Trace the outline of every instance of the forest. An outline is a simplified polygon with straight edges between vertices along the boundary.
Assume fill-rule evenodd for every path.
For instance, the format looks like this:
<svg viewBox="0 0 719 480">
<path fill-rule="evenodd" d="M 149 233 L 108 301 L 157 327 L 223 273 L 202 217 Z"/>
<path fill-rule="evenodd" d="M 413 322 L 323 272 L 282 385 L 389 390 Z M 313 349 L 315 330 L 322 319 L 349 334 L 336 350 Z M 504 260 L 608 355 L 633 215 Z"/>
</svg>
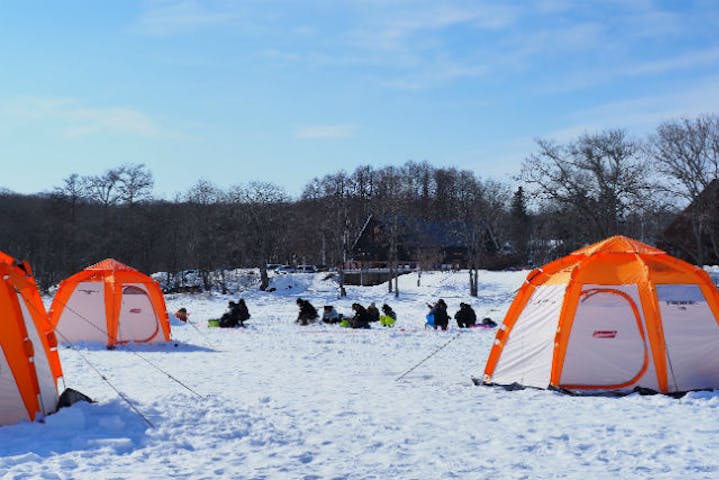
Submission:
<svg viewBox="0 0 719 480">
<path fill-rule="evenodd" d="M 29 260 L 41 289 L 46 289 L 79 270 L 109 256 L 145 272 L 195 270 L 205 273 L 223 268 L 260 267 L 264 276 L 267 263 L 297 264 L 306 263 L 339 268 L 351 259 L 353 242 L 370 215 L 421 217 L 427 220 L 459 220 L 470 233 L 488 226 L 505 253 L 502 268 L 539 265 L 589 243 L 619 233 L 656 245 L 669 245 L 671 252 L 699 265 L 719 258 L 719 220 L 716 210 L 717 193 L 706 193 L 719 174 L 719 118 L 715 114 L 666 121 L 644 138 L 636 138 L 620 128 L 585 134 L 565 143 L 537 138 L 534 151 L 529 153 L 511 182 L 484 178 L 469 170 L 436 167 L 426 161 L 376 168 L 365 164 L 349 172 L 340 170 L 311 180 L 298 198 L 293 198 L 280 186 L 259 180 L 223 189 L 201 178 L 174 199 L 153 198 L 154 174 L 143 164 L 124 164 L 95 175 L 74 171 L 46 192 L 25 196 L 4 188 L 0 193 L 0 249 L 16 258 Z M 480 235 L 473 235 L 473 268 L 495 267 Z M 679 228 L 682 243 L 666 238 L 672 227 Z"/>
</svg>

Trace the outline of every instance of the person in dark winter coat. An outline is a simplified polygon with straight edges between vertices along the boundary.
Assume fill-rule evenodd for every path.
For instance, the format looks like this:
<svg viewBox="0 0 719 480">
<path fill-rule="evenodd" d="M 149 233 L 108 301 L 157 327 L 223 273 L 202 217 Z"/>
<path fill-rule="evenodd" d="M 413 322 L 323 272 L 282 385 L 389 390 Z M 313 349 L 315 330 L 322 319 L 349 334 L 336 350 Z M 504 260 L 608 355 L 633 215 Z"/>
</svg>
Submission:
<svg viewBox="0 0 719 480">
<path fill-rule="evenodd" d="M 250 318 L 251 316 L 244 300 L 242 297 L 236 305 L 235 303 L 235 313 L 238 323 L 239 327 L 245 327 L 244 322 Z"/>
<path fill-rule="evenodd" d="M 224 328 L 233 328 L 239 326 L 239 320 L 238 316 L 237 305 L 233 300 L 228 303 L 228 311 L 225 312 L 220 319 L 219 323 L 219 327 Z"/>
<path fill-rule="evenodd" d="M 368 314 L 366 309 L 360 303 L 355 303 L 352 305 L 352 309 L 355 313 L 354 317 L 349 320 L 349 324 L 350 328 L 370 328 Z"/>
<path fill-rule="evenodd" d="M 449 317 L 447 313 L 447 305 L 443 299 L 439 299 L 434 305 L 427 304 L 430 309 L 430 314 L 434 315 L 434 328 L 437 329 L 438 327 L 446 331 L 448 327 Z"/>
<path fill-rule="evenodd" d="M 366 311 L 368 315 L 368 320 L 370 323 L 373 322 L 379 322 L 380 318 L 380 313 L 374 302 L 373 302 L 367 307 Z"/>
<path fill-rule="evenodd" d="M 316 309 L 309 301 L 299 298 L 298 298 L 296 302 L 299 308 L 298 319 L 297 317 L 296 323 L 304 326 L 310 323 L 315 321 L 319 316 Z"/>
<path fill-rule="evenodd" d="M 473 327 L 476 323 L 477 318 L 475 312 L 469 304 L 464 303 L 460 303 L 460 308 L 454 316 L 455 319 L 459 328 L 468 328 Z"/>
</svg>

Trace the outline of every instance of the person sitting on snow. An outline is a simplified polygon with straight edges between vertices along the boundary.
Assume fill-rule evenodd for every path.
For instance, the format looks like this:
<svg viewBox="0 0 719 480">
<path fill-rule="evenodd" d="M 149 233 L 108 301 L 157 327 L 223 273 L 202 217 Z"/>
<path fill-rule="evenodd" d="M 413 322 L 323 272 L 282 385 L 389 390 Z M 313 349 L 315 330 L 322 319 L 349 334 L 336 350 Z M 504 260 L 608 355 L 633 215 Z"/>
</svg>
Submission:
<svg viewBox="0 0 719 480">
<path fill-rule="evenodd" d="M 375 322 L 379 322 L 380 318 L 380 313 L 374 302 L 372 302 L 366 309 L 366 310 L 368 316 L 368 320 L 370 323 Z"/>
<path fill-rule="evenodd" d="M 476 313 L 469 304 L 464 303 L 460 303 L 460 308 L 454 316 L 455 319 L 459 328 L 469 328 L 473 327 L 476 323 Z"/>
<path fill-rule="evenodd" d="M 339 323 L 342 319 L 342 315 L 338 313 L 336 309 L 331 305 L 325 305 L 323 308 L 322 322 L 330 324 Z"/>
<path fill-rule="evenodd" d="M 435 330 L 439 327 L 443 330 L 447 330 L 448 327 L 449 317 L 447 313 L 447 305 L 443 299 L 439 299 L 434 305 L 428 304 L 427 305 L 430 309 L 429 314 L 434 317 L 434 323 L 433 327 Z"/>
<path fill-rule="evenodd" d="M 300 308 L 296 322 L 301 325 L 305 326 L 312 322 L 314 322 L 319 316 L 316 309 L 309 301 L 299 298 L 298 298 L 296 302 L 299 308 Z"/>
<path fill-rule="evenodd" d="M 491 318 L 487 317 L 486 317 L 482 319 L 481 324 L 481 325 L 486 327 L 491 328 L 497 327 L 497 323 L 492 320 Z"/>
<path fill-rule="evenodd" d="M 368 314 L 366 309 L 362 305 L 358 303 L 354 303 L 352 306 L 352 310 L 355 312 L 354 317 L 349 320 L 349 326 L 354 329 L 361 328 L 370 328 Z"/>
<path fill-rule="evenodd" d="M 224 328 L 233 328 L 239 326 L 239 316 L 238 312 L 237 305 L 234 301 L 229 301 L 228 306 L 228 310 L 221 317 L 219 321 L 219 327 Z"/>
<path fill-rule="evenodd" d="M 188 322 L 188 317 L 189 315 L 185 307 L 182 307 L 176 311 L 174 315 L 177 319 L 183 322 Z"/>
<path fill-rule="evenodd" d="M 238 303 L 236 303 L 234 307 L 235 309 L 235 313 L 239 327 L 245 327 L 244 322 L 250 318 L 251 316 L 247 307 L 244 299 L 240 298 Z"/>
<path fill-rule="evenodd" d="M 383 314 L 380 318 L 380 322 L 382 326 L 390 327 L 394 326 L 395 322 L 396 322 L 397 316 L 393 309 L 387 304 L 383 304 L 381 308 Z"/>
</svg>

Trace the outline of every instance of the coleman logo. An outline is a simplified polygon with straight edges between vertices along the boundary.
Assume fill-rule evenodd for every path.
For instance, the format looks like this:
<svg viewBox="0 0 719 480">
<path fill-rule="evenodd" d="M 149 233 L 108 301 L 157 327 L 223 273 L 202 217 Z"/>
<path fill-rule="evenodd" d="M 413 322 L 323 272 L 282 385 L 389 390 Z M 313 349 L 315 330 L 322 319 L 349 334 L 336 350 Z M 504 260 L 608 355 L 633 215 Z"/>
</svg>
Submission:
<svg viewBox="0 0 719 480">
<path fill-rule="evenodd" d="M 141 313 L 142 310 L 139 308 L 131 308 L 129 312 L 134 314 L 138 314 Z"/>
<path fill-rule="evenodd" d="M 604 339 L 611 338 L 615 338 L 617 334 L 617 330 L 596 330 L 592 333 L 593 338 L 600 338 Z"/>
</svg>

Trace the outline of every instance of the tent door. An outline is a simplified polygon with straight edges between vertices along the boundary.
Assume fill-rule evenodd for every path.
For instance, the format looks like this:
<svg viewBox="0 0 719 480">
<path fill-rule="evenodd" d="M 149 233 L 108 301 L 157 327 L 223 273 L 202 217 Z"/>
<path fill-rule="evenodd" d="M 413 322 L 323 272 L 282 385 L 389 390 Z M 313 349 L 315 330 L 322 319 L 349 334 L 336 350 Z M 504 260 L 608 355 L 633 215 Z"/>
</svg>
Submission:
<svg viewBox="0 0 719 480">
<path fill-rule="evenodd" d="M 657 286 L 657 296 L 662 322 L 669 368 L 669 391 L 687 391 L 695 389 L 712 388 L 719 386 L 719 357 L 716 353 L 719 349 L 719 326 L 700 286 L 690 284 L 684 285 L 666 284 Z"/>
<path fill-rule="evenodd" d="M 121 307 L 118 325 L 118 333 L 117 337 L 119 342 L 144 342 L 151 341 L 157 334 L 159 330 L 159 323 L 154 311 L 151 301 L 146 291 L 142 286 L 128 285 L 123 286 L 122 295 Z"/>
<path fill-rule="evenodd" d="M 582 290 L 570 334 L 561 375 L 561 386 L 570 389 L 601 389 L 612 390 L 624 388 L 633 384 L 643 375 L 647 368 L 649 360 L 645 334 L 639 309 L 626 287 L 602 287 Z M 630 291 L 636 292 L 636 286 L 629 286 Z"/>
</svg>

